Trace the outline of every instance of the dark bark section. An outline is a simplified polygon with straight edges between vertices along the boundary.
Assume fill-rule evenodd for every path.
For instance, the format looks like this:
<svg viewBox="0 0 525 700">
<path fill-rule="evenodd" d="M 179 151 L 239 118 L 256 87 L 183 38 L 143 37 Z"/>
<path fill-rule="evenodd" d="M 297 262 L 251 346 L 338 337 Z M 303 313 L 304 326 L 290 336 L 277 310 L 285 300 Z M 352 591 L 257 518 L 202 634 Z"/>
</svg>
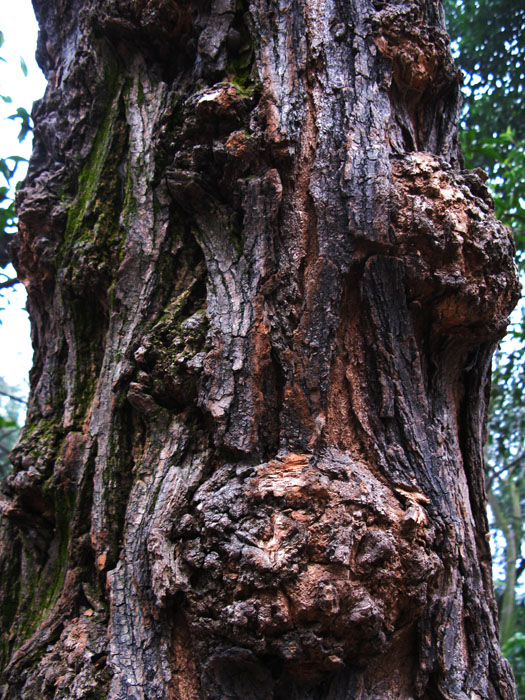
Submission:
<svg viewBox="0 0 525 700">
<path fill-rule="evenodd" d="M 449 53 L 439 6 L 423 0 L 411 4 L 280 0 L 164 2 L 149 0 L 34 1 L 41 26 L 38 55 L 50 83 L 45 97 L 35 108 L 35 154 L 19 201 L 18 272 L 28 288 L 35 350 L 28 423 L 13 456 L 15 471 L 2 485 L 2 698 L 323 699 L 515 699 L 510 671 L 499 653 L 485 510 L 482 447 L 491 354 L 519 293 L 509 232 L 495 221 L 487 191 L 477 174 L 460 172 L 457 144 L 458 77 Z"/>
</svg>

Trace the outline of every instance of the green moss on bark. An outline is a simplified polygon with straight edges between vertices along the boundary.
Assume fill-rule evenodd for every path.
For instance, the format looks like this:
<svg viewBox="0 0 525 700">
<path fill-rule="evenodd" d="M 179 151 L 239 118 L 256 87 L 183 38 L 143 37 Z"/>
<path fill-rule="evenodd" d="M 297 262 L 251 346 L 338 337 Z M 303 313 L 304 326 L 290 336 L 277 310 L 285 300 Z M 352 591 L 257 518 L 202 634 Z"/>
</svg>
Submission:
<svg viewBox="0 0 525 700">
<path fill-rule="evenodd" d="M 124 213 L 134 208 L 133 185 L 126 162 L 128 147 L 128 129 L 125 112 L 125 82 L 120 78 L 114 80 L 113 90 L 107 104 L 106 114 L 97 131 L 90 154 L 80 172 L 76 197 L 69 208 L 60 264 L 65 271 L 64 281 L 75 331 L 76 371 L 73 380 L 74 408 L 74 421 L 82 422 L 94 394 L 103 356 L 105 338 L 111 305 L 110 289 L 122 257 L 125 240 L 125 230 L 121 223 Z"/>
</svg>

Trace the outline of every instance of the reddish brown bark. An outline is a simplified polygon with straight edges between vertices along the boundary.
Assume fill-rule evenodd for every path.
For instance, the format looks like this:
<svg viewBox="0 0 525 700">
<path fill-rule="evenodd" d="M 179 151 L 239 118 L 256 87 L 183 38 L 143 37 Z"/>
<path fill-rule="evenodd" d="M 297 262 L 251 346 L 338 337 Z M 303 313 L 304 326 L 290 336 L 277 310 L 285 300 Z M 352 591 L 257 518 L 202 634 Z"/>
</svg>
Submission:
<svg viewBox="0 0 525 700">
<path fill-rule="evenodd" d="M 409 3 L 272 0 L 171 2 L 108 0 L 35 1 L 41 27 L 38 56 L 50 82 L 45 98 L 35 109 L 35 152 L 19 204 L 18 271 L 28 287 L 35 353 L 28 424 L 13 456 L 15 468 L 2 489 L 1 590 L 5 698 L 214 699 L 515 699 L 512 677 L 498 647 L 485 511 L 482 448 L 491 355 L 519 293 L 509 232 L 496 221 L 481 174 L 461 171 L 457 143 L 458 83 L 439 6 L 425 0 Z"/>
</svg>

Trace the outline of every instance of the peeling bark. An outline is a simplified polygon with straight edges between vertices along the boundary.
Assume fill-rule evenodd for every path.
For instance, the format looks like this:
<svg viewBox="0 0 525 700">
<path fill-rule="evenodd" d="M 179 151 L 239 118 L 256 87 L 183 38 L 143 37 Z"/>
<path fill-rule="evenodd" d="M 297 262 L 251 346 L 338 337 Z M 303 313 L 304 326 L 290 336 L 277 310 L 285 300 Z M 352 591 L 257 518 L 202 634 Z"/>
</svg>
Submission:
<svg viewBox="0 0 525 700">
<path fill-rule="evenodd" d="M 519 294 L 510 233 L 496 221 L 481 173 L 462 171 L 456 136 L 460 81 L 449 52 L 440 6 L 426 0 L 408 3 L 275 0 L 164 2 L 156 0 L 34 0 L 41 28 L 38 55 L 50 85 L 34 110 L 35 148 L 27 180 L 19 196 L 20 229 L 15 248 L 18 275 L 27 285 L 35 351 L 27 425 L 13 454 L 14 472 L 2 483 L 1 589 L 3 699 L 170 699 L 479 700 L 517 697 L 507 662 L 500 655 L 488 549 L 482 453 L 491 356 Z"/>
</svg>

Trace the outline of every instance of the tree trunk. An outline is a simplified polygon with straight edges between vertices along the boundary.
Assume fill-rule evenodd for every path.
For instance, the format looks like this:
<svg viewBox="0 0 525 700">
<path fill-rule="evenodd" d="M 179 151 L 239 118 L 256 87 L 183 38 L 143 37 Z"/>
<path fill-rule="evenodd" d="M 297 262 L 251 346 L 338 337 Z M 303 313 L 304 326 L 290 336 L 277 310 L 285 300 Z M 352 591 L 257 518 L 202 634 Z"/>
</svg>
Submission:
<svg viewBox="0 0 525 700">
<path fill-rule="evenodd" d="M 488 488 L 488 499 L 494 518 L 496 527 L 502 534 L 505 541 L 504 560 L 504 583 L 500 606 L 500 620 L 499 624 L 501 645 L 503 645 L 513 636 L 516 626 L 516 622 L 518 567 L 521 559 L 522 519 L 520 494 L 512 477 L 501 487 L 499 499 L 496 494 L 494 488 Z M 508 504 L 506 510 L 502 506 L 502 499 Z"/>
<path fill-rule="evenodd" d="M 41 30 L 37 55 L 50 83 L 45 98 L 34 108 L 35 148 L 28 177 L 19 198 L 20 231 L 15 250 L 19 275 L 28 288 L 35 352 L 28 420 L 2 489 L 1 602 L 4 699 L 376 699 L 380 700 L 517 698 L 509 669 L 499 652 L 485 509 L 482 452 L 491 355 L 519 293 L 510 234 L 495 220 L 481 173 L 461 172 L 457 141 L 459 77 L 450 57 L 441 8 L 431 0 L 398 3 L 391 0 L 193 0 L 34 0 Z"/>
</svg>

